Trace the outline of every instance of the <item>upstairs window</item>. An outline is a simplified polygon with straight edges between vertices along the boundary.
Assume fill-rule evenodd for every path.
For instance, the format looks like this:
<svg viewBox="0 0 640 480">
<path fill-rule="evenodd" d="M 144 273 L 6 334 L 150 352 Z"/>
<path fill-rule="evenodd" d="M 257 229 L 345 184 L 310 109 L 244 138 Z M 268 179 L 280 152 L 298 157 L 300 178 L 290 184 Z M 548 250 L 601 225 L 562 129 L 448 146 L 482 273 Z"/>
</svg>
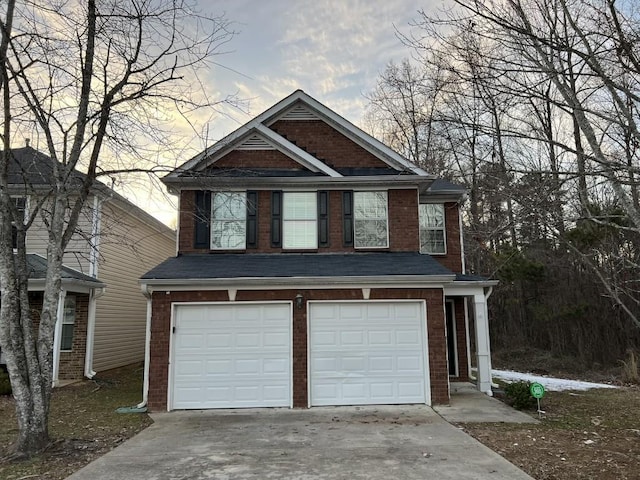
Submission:
<svg viewBox="0 0 640 480">
<path fill-rule="evenodd" d="M 283 239 L 282 247 L 285 249 L 316 249 L 318 245 L 317 218 L 317 192 L 283 192 L 283 199 L 282 217 Z"/>
<path fill-rule="evenodd" d="M 64 301 L 64 312 L 62 322 L 61 346 L 60 347 L 61 351 L 71 351 L 73 346 L 73 341 L 75 325 L 76 309 L 76 297 L 67 295 Z"/>
<path fill-rule="evenodd" d="M 388 248 L 388 217 L 387 192 L 354 192 L 354 244 L 355 248 Z"/>
<path fill-rule="evenodd" d="M 246 198 L 246 192 L 214 192 L 211 204 L 211 249 L 237 250 L 246 248 L 246 218 L 247 213 Z"/>
<path fill-rule="evenodd" d="M 419 209 L 420 237 L 421 253 L 436 254 L 446 254 L 445 218 L 444 204 L 420 204 Z"/>
</svg>

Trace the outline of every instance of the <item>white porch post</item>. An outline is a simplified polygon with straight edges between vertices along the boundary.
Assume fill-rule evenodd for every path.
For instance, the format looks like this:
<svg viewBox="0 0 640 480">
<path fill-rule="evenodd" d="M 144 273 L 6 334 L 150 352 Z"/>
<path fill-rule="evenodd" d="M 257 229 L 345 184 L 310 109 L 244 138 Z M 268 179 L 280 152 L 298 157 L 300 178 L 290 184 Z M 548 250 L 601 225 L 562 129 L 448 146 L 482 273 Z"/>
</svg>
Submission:
<svg viewBox="0 0 640 480">
<path fill-rule="evenodd" d="M 64 305 L 67 291 L 64 288 L 60 291 L 54 335 L 53 356 L 53 369 L 52 382 L 54 387 L 58 385 L 59 379 L 58 380 L 59 372 L 60 352 L 61 346 L 62 324 L 64 316 Z"/>
<path fill-rule="evenodd" d="M 474 302 L 475 324 L 476 346 L 477 384 L 479 390 L 492 397 L 491 382 L 491 367 L 490 344 L 488 319 L 487 304 L 485 295 L 481 293 L 473 296 Z"/>
</svg>

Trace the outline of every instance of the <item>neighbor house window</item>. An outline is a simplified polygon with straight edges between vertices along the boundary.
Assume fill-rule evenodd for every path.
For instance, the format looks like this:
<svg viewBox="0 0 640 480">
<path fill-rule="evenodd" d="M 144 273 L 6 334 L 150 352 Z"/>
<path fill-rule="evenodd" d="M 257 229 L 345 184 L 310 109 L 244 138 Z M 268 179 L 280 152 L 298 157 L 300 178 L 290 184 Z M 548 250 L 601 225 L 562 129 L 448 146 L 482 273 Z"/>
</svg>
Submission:
<svg viewBox="0 0 640 480">
<path fill-rule="evenodd" d="M 61 347 L 62 351 L 72 351 L 75 324 L 76 302 L 75 296 L 66 296 L 64 303 L 64 310 L 62 322 Z"/>
<path fill-rule="evenodd" d="M 355 248 L 384 248 L 388 247 L 388 219 L 387 192 L 354 192 L 354 244 Z"/>
<path fill-rule="evenodd" d="M 284 192 L 283 197 L 282 221 L 283 231 L 283 248 L 288 249 L 316 249 L 318 240 L 317 229 L 317 192 Z"/>
<path fill-rule="evenodd" d="M 446 253 L 445 220 L 444 204 L 421 204 L 419 207 L 420 237 L 421 253 L 438 254 L 442 254 Z"/>
<path fill-rule="evenodd" d="M 246 249 L 246 192 L 214 192 L 211 204 L 211 249 Z"/>
</svg>

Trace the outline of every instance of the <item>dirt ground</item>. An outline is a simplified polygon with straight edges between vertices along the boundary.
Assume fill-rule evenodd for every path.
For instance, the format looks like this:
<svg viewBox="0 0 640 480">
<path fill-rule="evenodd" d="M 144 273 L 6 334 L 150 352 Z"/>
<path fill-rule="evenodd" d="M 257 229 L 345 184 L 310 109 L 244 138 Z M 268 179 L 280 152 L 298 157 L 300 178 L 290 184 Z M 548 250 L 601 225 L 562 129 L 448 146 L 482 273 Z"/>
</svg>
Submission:
<svg viewBox="0 0 640 480">
<path fill-rule="evenodd" d="M 55 480 L 63 479 L 90 462 L 108 452 L 152 423 L 147 414 L 117 414 L 114 409 L 123 406 L 131 406 L 140 402 L 142 387 L 142 366 L 136 365 L 100 374 L 94 381 L 85 381 L 54 390 L 52 400 L 52 408 L 50 420 L 50 435 L 53 441 L 51 446 L 44 454 L 27 461 L 6 463 L 0 460 L 0 480 L 24 480 L 28 479 Z M 0 396 L 0 458 L 4 457 L 15 438 L 17 430 L 14 401 L 11 397 Z"/>
<path fill-rule="evenodd" d="M 543 418 L 539 425 L 487 424 L 461 424 L 461 428 L 539 480 L 554 479 L 640 479 L 640 387 L 629 386 L 615 390 L 594 390 L 586 392 L 548 392 L 542 400 Z M 115 414 L 116 407 L 135 405 L 141 398 L 142 367 L 136 366 L 117 370 L 100 376 L 96 381 L 86 381 L 54 391 L 50 428 L 53 444 L 46 453 L 29 461 L 14 463 L 0 463 L 0 480 L 58 480 L 64 478 L 96 458 L 106 453 L 150 424 L 151 420 L 144 414 Z M 5 453 L 15 437 L 16 431 L 13 399 L 0 396 L 0 458 Z"/>
<path fill-rule="evenodd" d="M 640 479 L 640 387 L 623 387 L 617 390 L 593 390 L 586 392 L 547 392 L 540 406 L 545 412 L 539 425 L 487 424 L 463 424 L 463 429 L 536 479 L 540 480 L 561 479 Z"/>
</svg>

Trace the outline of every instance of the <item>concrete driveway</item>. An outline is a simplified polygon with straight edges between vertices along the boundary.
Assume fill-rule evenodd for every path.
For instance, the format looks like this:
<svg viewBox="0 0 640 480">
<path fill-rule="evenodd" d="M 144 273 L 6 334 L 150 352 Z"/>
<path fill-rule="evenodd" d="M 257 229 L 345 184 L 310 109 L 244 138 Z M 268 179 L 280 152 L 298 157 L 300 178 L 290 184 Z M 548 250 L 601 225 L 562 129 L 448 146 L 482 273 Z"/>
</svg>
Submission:
<svg viewBox="0 0 640 480">
<path fill-rule="evenodd" d="M 141 433 L 73 475 L 68 479 L 107 480 L 250 479 L 426 479 L 504 479 L 515 480 L 531 478 L 513 465 L 445 420 L 428 406 L 368 406 L 364 407 L 330 407 L 305 410 L 269 409 L 194 411 L 153 414 L 154 424 Z"/>
</svg>

